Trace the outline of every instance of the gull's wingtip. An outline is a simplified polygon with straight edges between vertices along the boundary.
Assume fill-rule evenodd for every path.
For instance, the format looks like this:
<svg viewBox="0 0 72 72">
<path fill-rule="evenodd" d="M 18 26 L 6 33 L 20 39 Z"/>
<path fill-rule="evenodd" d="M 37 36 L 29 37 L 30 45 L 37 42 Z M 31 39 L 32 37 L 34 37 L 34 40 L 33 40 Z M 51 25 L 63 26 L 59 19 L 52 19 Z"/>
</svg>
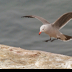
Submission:
<svg viewBox="0 0 72 72">
<path fill-rule="evenodd" d="M 25 18 L 34 18 L 34 17 L 30 15 L 28 16 L 21 16 L 21 18 L 27 17 Z"/>
</svg>

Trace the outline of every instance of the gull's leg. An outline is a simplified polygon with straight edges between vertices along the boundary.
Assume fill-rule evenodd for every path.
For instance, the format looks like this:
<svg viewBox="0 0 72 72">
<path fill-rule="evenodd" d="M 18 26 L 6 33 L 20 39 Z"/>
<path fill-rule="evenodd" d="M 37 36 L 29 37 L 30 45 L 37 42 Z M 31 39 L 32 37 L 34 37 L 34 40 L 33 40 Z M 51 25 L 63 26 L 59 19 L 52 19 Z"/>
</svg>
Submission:
<svg viewBox="0 0 72 72">
<path fill-rule="evenodd" d="M 51 36 L 50 39 L 44 41 L 46 42 L 51 41 Z"/>
<path fill-rule="evenodd" d="M 56 40 L 59 40 L 57 39 L 52 39 L 51 42 L 52 42 Z"/>
<path fill-rule="evenodd" d="M 50 41 L 53 42 L 55 40 L 57 40 L 61 38 L 56 38 L 58 39 L 54 39 Z"/>
</svg>

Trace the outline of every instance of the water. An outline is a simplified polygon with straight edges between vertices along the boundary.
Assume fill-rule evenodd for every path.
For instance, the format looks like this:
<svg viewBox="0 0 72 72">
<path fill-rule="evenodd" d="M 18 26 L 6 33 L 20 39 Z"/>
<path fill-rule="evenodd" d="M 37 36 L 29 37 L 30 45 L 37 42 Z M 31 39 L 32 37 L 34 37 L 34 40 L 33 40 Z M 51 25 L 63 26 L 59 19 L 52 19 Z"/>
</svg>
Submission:
<svg viewBox="0 0 72 72">
<path fill-rule="evenodd" d="M 44 33 L 42 33 L 39 37 L 38 33 L 39 31 L 39 27 L 43 24 L 41 22 L 35 19 L 28 19 L 26 18 L 22 19 L 21 16 L 26 15 L 38 15 L 45 18 L 46 19 L 51 23 L 53 22 L 63 14 L 67 12 L 68 12 L 72 11 L 72 0 L 0 0 L 0 44 L 10 45 L 11 46 L 20 47 L 25 49 L 34 50 L 40 50 L 50 52 L 62 54 L 72 56 L 72 41 L 66 42 L 60 41 L 58 40 L 53 42 L 49 42 L 47 43 L 43 42 L 44 40 L 49 39 L 49 36 Z M 72 35 L 72 21 L 70 21 L 64 28 L 60 30 L 63 33 L 69 35 L 67 34 Z"/>
</svg>

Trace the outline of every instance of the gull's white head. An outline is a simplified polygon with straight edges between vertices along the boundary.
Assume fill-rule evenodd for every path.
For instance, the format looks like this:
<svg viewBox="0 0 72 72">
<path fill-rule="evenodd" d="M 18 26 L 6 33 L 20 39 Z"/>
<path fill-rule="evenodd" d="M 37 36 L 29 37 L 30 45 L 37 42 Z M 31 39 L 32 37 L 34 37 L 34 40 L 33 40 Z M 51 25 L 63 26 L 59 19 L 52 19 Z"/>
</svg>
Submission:
<svg viewBox="0 0 72 72">
<path fill-rule="evenodd" d="M 42 25 L 40 28 L 39 36 L 43 31 L 44 33 L 46 29 L 46 25 Z"/>
</svg>

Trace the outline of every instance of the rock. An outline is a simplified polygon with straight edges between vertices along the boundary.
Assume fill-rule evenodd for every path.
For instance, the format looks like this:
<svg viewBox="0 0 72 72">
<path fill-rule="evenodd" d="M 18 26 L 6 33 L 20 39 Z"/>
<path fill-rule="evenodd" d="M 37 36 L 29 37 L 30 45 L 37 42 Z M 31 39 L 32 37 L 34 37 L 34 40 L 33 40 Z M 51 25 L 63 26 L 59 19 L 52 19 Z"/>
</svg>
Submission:
<svg viewBox="0 0 72 72">
<path fill-rule="evenodd" d="M 72 57 L 58 54 L 56 54 L 48 52 L 33 50 L 27 50 L 19 48 L 8 46 L 4 45 L 0 45 L 0 69 L 71 69 L 72 67 Z"/>
</svg>

